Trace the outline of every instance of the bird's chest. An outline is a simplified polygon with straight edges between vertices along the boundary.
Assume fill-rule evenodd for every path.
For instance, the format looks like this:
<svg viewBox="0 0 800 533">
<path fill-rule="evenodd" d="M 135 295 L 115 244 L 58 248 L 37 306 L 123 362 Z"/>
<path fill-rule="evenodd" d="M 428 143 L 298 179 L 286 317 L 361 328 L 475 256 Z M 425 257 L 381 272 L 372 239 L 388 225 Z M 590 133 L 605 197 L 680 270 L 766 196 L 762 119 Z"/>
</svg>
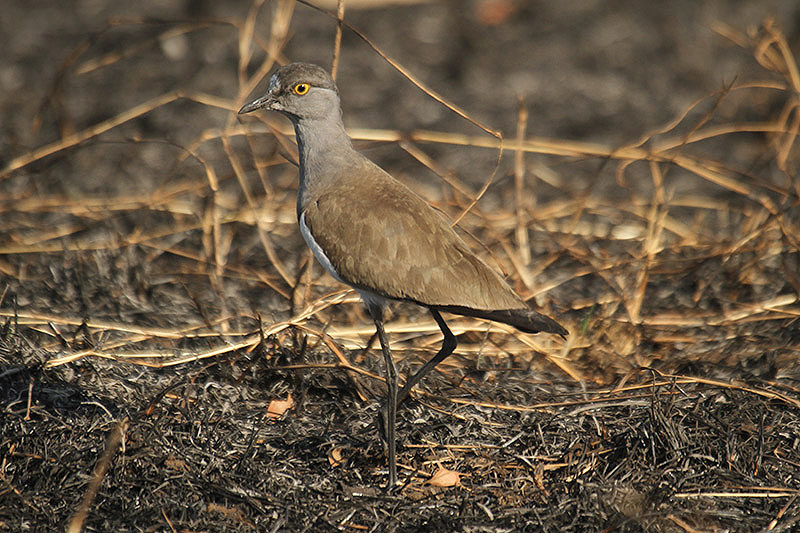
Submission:
<svg viewBox="0 0 800 533">
<path fill-rule="evenodd" d="M 306 223 L 305 218 L 305 212 L 301 212 L 299 219 L 299 224 L 301 233 L 307 245 L 312 251 L 315 257 L 328 273 L 340 282 L 347 284 L 341 277 L 332 264 L 325 252 L 316 241 L 313 236 L 310 229 Z"/>
</svg>

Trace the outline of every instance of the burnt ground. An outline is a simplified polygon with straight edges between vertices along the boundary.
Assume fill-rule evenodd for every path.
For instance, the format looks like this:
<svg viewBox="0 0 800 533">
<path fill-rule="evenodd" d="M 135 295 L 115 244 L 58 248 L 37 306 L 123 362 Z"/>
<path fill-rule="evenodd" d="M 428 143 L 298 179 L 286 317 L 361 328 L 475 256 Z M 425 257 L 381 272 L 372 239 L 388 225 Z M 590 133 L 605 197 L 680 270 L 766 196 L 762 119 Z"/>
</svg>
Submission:
<svg viewBox="0 0 800 533">
<path fill-rule="evenodd" d="M 523 334 L 464 318 L 449 317 L 460 350 L 423 381 L 399 414 L 401 489 L 387 494 L 384 452 L 375 425 L 383 389 L 369 321 L 357 300 L 311 262 L 293 219 L 297 176 L 284 120 L 264 114 L 239 120 L 233 112 L 249 97 L 264 90 L 275 60 L 332 63 L 336 22 L 306 6 L 275 2 L 99 2 L 5 2 L 0 30 L 0 531 L 212 531 L 793 531 L 800 528 L 800 182 L 798 178 L 800 7 L 795 1 L 547 2 L 492 0 L 347 7 L 344 20 L 368 37 L 381 53 L 345 28 L 337 74 L 347 122 L 360 149 L 455 219 L 488 183 L 485 193 L 459 224 L 471 242 L 522 294 L 569 327 L 569 340 Z M 396 305 L 388 327 L 402 376 L 436 350 L 440 337 L 431 318 L 412 306 Z M 498 162 L 497 140 L 417 88 L 379 54 L 386 54 L 474 121 L 503 133 L 504 150 Z M 531 141 L 517 152 L 518 128 Z"/>
</svg>

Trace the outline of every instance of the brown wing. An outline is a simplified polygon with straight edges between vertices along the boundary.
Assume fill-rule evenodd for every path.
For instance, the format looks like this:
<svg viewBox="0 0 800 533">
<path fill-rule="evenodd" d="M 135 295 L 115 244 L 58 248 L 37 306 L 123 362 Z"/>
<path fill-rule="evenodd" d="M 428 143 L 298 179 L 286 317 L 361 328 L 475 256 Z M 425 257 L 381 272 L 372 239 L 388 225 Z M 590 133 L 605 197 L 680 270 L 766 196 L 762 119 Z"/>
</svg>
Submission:
<svg viewBox="0 0 800 533">
<path fill-rule="evenodd" d="M 429 306 L 453 306 L 486 310 L 528 308 L 525 304 L 492 268 L 475 255 L 448 224 L 443 217 L 409 189 L 364 158 L 360 166 L 326 186 L 305 209 L 305 221 L 313 236 L 343 280 L 357 288 L 363 288 L 392 299 L 409 300 Z M 368 212 L 372 214 L 368 219 L 361 215 Z"/>
</svg>

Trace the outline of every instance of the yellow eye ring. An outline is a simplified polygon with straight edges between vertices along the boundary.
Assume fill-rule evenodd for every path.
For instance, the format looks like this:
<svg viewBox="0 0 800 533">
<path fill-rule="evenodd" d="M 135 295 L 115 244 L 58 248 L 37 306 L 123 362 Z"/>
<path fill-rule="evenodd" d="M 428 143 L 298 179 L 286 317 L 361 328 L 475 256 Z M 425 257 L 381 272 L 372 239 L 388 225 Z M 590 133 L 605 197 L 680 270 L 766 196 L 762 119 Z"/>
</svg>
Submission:
<svg viewBox="0 0 800 533">
<path fill-rule="evenodd" d="M 293 88 L 293 92 L 298 95 L 300 96 L 304 95 L 308 92 L 310 88 L 309 84 L 305 83 L 297 83 Z"/>
</svg>

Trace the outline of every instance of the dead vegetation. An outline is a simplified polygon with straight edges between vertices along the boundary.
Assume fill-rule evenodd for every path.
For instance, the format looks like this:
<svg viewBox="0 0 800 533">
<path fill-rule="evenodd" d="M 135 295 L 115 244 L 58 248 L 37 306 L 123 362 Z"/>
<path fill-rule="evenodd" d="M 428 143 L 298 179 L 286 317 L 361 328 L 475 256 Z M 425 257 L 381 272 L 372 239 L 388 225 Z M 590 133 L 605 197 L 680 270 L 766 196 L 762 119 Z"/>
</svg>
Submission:
<svg viewBox="0 0 800 533">
<path fill-rule="evenodd" d="M 437 206 L 487 246 L 483 253 L 508 274 L 518 292 L 559 316 L 572 333 L 566 342 L 464 318 L 449 320 L 460 350 L 417 389 L 414 402 L 399 412 L 401 490 L 389 496 L 377 489 L 385 480 L 383 451 L 375 430 L 380 365 L 370 352 L 372 329 L 353 292 L 343 290 L 314 264 L 295 233 L 293 137 L 278 116 L 240 123 L 234 112 L 266 79 L 282 56 L 296 10 L 290 1 L 267 10 L 256 0 L 246 19 L 162 25 L 133 44 L 100 51 L 89 38 L 62 65 L 63 78 L 110 74 L 150 44 L 220 25 L 238 42 L 237 90 L 226 96 L 174 88 L 88 126 L 62 121 L 59 138 L 6 160 L 0 175 L 0 400 L 0 529 L 94 531 L 326 531 L 536 531 L 541 530 L 790 531 L 800 522 L 800 392 L 798 388 L 800 341 L 800 182 L 797 177 L 800 91 L 798 64 L 776 21 L 747 32 L 719 24 L 718 35 L 750 50 L 763 71 L 757 79 L 739 79 L 699 99 L 671 122 L 625 146 L 529 137 L 525 102 L 519 102 L 517 131 L 502 135 L 435 93 L 373 44 L 376 61 L 387 60 L 430 96 L 484 130 L 471 135 L 441 131 L 350 130 L 360 143 L 394 143 L 441 178 Z M 399 306 L 387 328 L 405 373 L 439 343 L 439 328 L 414 310 Z M 162 113 L 190 113 L 195 106 L 217 108 L 222 118 L 183 141 L 143 137 L 130 125 Z M 452 145 L 496 161 L 494 173 L 478 186 L 439 166 L 429 150 Z M 95 165 L 118 181 L 87 185 L 72 195 L 40 188 L 43 180 L 66 182 Z M 271 15 L 269 37 L 256 36 L 256 21 Z M 564 169 L 589 177 L 582 188 L 564 178 Z M 770 101 L 769 114 L 755 116 L 752 101 Z M 115 21 L 114 25 L 153 30 L 143 21 Z"/>
</svg>

